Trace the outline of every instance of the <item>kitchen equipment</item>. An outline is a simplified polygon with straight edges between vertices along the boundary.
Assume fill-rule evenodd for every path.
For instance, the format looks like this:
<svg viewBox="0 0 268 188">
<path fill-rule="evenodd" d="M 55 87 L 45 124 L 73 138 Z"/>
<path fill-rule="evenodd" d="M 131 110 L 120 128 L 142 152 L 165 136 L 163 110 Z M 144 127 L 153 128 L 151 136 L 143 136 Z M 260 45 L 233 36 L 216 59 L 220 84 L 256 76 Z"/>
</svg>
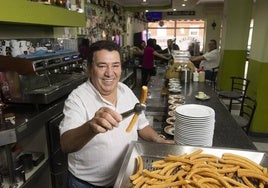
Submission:
<svg viewBox="0 0 268 188">
<path fill-rule="evenodd" d="M 87 79 L 87 75 L 84 73 L 83 62 L 78 52 L 67 50 L 60 50 L 60 51 L 49 53 L 45 51 L 39 51 L 34 54 L 21 56 L 21 58 L 15 57 L 0 56 L 1 65 L 0 66 L 0 70 L 5 75 L 4 77 L 9 85 L 10 94 L 10 98 L 5 98 L 5 102 L 12 103 L 21 103 L 44 104 L 50 103 L 70 93 L 75 88 Z M 1 84 L 4 80 L 0 80 Z"/>
<path fill-rule="evenodd" d="M 169 154 L 176 155 L 180 155 L 186 153 L 192 153 L 198 149 L 202 149 L 204 153 L 208 154 L 212 154 L 216 156 L 221 157 L 223 153 L 228 153 L 237 154 L 246 157 L 263 166 L 268 168 L 268 155 L 264 152 L 259 152 L 255 151 L 238 149 L 226 148 L 216 148 L 203 147 L 183 146 L 167 144 L 154 143 L 138 141 L 133 141 L 130 145 L 126 154 L 115 183 L 114 188 L 129 188 L 133 187 L 130 181 L 129 177 L 136 172 L 136 156 L 142 156 L 143 160 L 144 168 L 151 169 L 151 163 L 156 160 L 162 159 Z"/>
<path fill-rule="evenodd" d="M 19 160 L 15 162 L 14 166 L 14 170 L 15 182 L 17 183 L 21 182 L 25 182 L 26 180 L 24 167 L 23 163 Z"/>
<path fill-rule="evenodd" d="M 48 122 L 48 138 L 49 146 L 50 166 L 51 166 L 50 170 L 52 181 L 53 188 L 66 188 L 67 177 L 68 169 L 68 161 L 67 154 L 63 152 L 62 152 L 60 144 L 60 133 L 59 126 L 64 116 L 62 112 L 53 118 L 49 121 Z"/>
<path fill-rule="evenodd" d="M 126 118 L 134 113 L 137 114 L 139 114 L 146 109 L 146 108 L 145 104 L 140 103 L 136 103 L 133 109 L 127 111 L 123 113 L 121 113 L 122 117 L 125 118 Z"/>
<path fill-rule="evenodd" d="M 19 158 L 19 159 L 23 165 L 25 172 L 28 172 L 32 170 L 33 168 L 33 163 L 32 159 L 33 157 L 31 153 L 26 153 L 22 154 Z"/>
</svg>

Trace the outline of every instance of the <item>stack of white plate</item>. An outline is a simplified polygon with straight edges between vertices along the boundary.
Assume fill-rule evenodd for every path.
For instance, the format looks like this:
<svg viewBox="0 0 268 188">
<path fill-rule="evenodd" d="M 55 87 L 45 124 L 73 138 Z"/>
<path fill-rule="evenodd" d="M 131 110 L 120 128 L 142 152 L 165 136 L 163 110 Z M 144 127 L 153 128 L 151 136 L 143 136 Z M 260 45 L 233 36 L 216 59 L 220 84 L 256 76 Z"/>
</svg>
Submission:
<svg viewBox="0 0 268 188">
<path fill-rule="evenodd" d="M 177 93 L 181 92 L 182 85 L 181 87 L 180 80 L 177 78 L 172 78 L 170 79 L 169 80 L 169 84 L 168 82 L 169 89 L 168 87 L 169 92 L 173 93 Z"/>
<path fill-rule="evenodd" d="M 174 139 L 176 144 L 184 145 L 201 146 L 212 146 L 213 140 L 214 129 L 215 121 L 215 111 L 211 108 L 207 106 L 194 104 L 187 104 L 176 107 L 175 112 L 175 122 L 174 124 L 175 128 L 174 135 Z"/>
</svg>

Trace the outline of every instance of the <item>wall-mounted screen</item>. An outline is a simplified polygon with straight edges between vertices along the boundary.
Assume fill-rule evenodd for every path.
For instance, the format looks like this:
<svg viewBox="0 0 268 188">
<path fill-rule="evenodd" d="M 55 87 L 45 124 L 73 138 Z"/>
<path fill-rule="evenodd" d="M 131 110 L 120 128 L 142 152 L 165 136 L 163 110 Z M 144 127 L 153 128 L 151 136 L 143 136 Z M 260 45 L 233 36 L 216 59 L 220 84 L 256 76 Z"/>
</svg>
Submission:
<svg viewBox="0 0 268 188">
<path fill-rule="evenodd" d="M 147 11 L 146 16 L 147 21 L 152 21 L 150 22 L 158 21 L 162 20 L 162 12 L 148 12 Z"/>
</svg>

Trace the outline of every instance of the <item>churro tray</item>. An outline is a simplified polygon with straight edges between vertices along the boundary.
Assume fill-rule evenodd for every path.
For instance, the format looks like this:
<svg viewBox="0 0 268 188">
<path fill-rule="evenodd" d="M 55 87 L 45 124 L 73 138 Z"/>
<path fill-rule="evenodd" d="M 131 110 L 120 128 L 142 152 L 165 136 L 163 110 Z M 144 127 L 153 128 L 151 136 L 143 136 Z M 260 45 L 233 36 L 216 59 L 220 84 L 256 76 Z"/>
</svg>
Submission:
<svg viewBox="0 0 268 188">
<path fill-rule="evenodd" d="M 129 147 L 124 159 L 123 163 L 120 169 L 114 188 L 132 188 L 133 186 L 130 181 L 129 177 L 136 172 L 137 165 L 136 158 L 139 154 L 143 158 L 144 168 L 151 169 L 151 164 L 153 161 L 161 159 L 167 156 L 168 154 L 179 155 L 186 153 L 192 153 L 198 149 L 202 149 L 204 151 L 201 153 L 211 154 L 220 157 L 225 153 L 230 153 L 239 155 L 247 158 L 265 167 L 268 167 L 268 156 L 265 152 L 261 152 L 250 150 L 242 150 L 226 148 L 214 148 L 202 147 L 186 146 L 166 144 L 162 144 L 146 142 L 139 141 L 137 142 L 132 142 Z"/>
</svg>

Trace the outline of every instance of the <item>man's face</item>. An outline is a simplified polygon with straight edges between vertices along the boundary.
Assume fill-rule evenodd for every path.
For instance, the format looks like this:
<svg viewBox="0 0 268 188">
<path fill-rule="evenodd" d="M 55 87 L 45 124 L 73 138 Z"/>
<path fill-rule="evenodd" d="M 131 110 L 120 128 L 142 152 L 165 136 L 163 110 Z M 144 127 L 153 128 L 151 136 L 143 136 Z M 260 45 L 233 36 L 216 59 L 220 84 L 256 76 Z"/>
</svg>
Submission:
<svg viewBox="0 0 268 188">
<path fill-rule="evenodd" d="M 122 70 L 121 65 L 120 59 L 120 55 L 117 51 L 99 50 L 101 51 L 96 51 L 93 56 L 93 60 L 92 65 L 89 71 L 91 82 L 100 93 L 101 95 L 105 96 L 110 94 L 116 91 L 118 82 L 119 82 L 121 75 Z"/>
<path fill-rule="evenodd" d="M 216 49 L 215 43 L 211 41 L 208 43 L 208 47 L 209 51 Z"/>
</svg>

